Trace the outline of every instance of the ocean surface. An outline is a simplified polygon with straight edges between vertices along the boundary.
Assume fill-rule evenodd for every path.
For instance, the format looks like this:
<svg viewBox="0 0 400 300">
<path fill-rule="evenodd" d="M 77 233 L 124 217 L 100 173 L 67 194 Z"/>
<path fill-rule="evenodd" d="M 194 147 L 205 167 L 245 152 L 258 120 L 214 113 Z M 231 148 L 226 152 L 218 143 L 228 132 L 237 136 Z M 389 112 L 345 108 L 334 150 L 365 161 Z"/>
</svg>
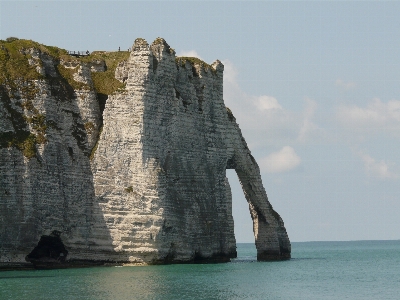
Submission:
<svg viewBox="0 0 400 300">
<path fill-rule="evenodd" d="M 292 243 L 292 260 L 277 262 L 257 262 L 254 244 L 238 244 L 238 258 L 229 263 L 219 264 L 200 264 L 133 267 L 103 267 L 75 269 L 32 271 L 10 271 L 0 272 L 0 299 L 144 299 L 364 299 L 400 299 L 400 241 L 316 242 Z"/>
</svg>

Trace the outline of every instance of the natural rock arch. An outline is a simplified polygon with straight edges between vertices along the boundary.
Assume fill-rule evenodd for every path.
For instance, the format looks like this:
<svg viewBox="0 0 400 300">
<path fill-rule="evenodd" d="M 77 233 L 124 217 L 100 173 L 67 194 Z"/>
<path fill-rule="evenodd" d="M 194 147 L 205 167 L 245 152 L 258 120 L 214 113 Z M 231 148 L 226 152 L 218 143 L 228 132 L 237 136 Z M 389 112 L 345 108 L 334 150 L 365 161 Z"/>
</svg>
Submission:
<svg viewBox="0 0 400 300">
<path fill-rule="evenodd" d="M 228 153 L 230 158 L 227 161 L 227 169 L 234 169 L 237 175 L 246 199 L 249 205 L 250 214 L 253 222 L 253 229 L 257 251 L 257 259 L 261 261 L 290 259 L 291 255 L 291 245 L 282 219 L 269 202 L 266 192 L 262 183 L 259 166 L 252 155 L 242 135 L 238 125 L 230 110 L 228 110 L 230 127 L 231 132 L 230 136 L 228 149 L 234 149 Z"/>
<path fill-rule="evenodd" d="M 282 220 L 269 203 L 261 179 L 259 168 L 249 150 L 231 111 L 225 107 L 223 99 L 223 64 L 217 60 L 211 66 L 195 58 L 176 58 L 174 50 L 160 37 L 150 45 L 143 39 L 136 39 L 129 60 L 123 65 L 126 79 L 126 92 L 109 98 L 105 108 L 103 133 L 92 165 L 94 177 L 96 195 L 104 204 L 104 213 L 109 215 L 109 226 L 117 251 L 133 260 L 157 263 L 202 260 L 225 260 L 236 255 L 236 245 L 233 228 L 232 207 L 229 186 L 225 180 L 226 168 L 233 168 L 237 173 L 250 208 L 253 225 L 258 260 L 278 260 L 290 258 L 290 243 Z M 117 198 L 121 206 L 130 206 L 134 214 L 119 213 L 114 204 Z M 118 182 L 108 175 L 111 171 L 118 178 Z M 126 223 L 136 224 L 127 229 Z M 104 190 L 105 185 L 113 188 Z"/>
</svg>

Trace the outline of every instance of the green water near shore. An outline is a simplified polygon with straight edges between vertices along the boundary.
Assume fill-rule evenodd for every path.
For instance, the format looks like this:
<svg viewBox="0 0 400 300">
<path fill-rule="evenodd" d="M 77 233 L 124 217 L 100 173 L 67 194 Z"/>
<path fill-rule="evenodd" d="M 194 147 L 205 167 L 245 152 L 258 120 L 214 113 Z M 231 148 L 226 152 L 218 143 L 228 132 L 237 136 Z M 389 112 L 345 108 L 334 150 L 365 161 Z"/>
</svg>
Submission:
<svg viewBox="0 0 400 300">
<path fill-rule="evenodd" d="M 133 267 L 99 267 L 93 268 L 31 271 L 10 271 L 0 272 L 0 299 L 152 299 L 399 299 L 400 291 L 400 241 L 359 241 L 355 242 L 322 242 L 292 243 L 292 260 L 277 262 L 257 262 L 255 247 L 251 244 L 238 244 L 238 258 L 229 263 L 221 264 L 200 264 Z"/>
</svg>

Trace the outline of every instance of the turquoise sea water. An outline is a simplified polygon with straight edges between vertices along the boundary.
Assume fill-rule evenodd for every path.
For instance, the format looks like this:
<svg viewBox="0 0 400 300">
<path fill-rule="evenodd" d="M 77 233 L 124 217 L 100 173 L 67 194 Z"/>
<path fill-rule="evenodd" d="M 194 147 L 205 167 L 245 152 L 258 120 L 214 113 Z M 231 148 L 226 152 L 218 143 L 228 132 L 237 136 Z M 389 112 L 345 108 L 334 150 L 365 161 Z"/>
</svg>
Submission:
<svg viewBox="0 0 400 300">
<path fill-rule="evenodd" d="M 12 271 L 0 272 L 0 299 L 158 299 L 400 299 L 400 241 L 357 241 L 353 242 L 320 242 L 292 243 L 292 260 L 280 262 L 257 262 L 254 244 L 238 244 L 238 258 L 231 263 L 219 264 L 202 264 L 135 267 L 104 267 L 77 269 L 33 271 Z"/>
</svg>

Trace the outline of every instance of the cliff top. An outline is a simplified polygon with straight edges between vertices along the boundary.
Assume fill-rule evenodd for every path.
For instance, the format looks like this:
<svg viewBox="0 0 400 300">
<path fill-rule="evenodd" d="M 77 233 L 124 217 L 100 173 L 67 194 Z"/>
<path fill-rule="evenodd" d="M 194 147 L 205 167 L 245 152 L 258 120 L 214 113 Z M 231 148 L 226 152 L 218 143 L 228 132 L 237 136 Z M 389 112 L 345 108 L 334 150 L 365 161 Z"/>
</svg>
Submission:
<svg viewBox="0 0 400 300">
<path fill-rule="evenodd" d="M 70 67 L 66 68 L 65 64 L 76 67 L 83 64 L 104 64 L 104 70 L 100 72 L 92 72 L 93 86 L 97 93 L 108 95 L 112 94 L 119 89 L 124 88 L 124 84 L 115 79 L 115 71 L 118 65 L 129 58 L 130 51 L 94 51 L 86 56 L 73 56 L 69 54 L 67 50 L 52 46 L 47 46 L 31 40 L 19 39 L 14 37 L 10 37 L 5 40 L 0 40 L 0 85 L 6 84 L 12 89 L 17 82 L 44 79 L 45 77 L 37 71 L 37 64 L 32 64 L 32 59 L 39 58 L 39 55 L 46 56 L 57 62 L 57 72 L 75 89 L 84 89 L 89 87 L 82 82 L 78 82 L 73 79 L 73 74 L 76 70 Z M 215 72 L 218 66 L 211 65 L 195 57 L 177 57 L 175 59 L 177 66 L 183 66 L 187 63 L 193 66 L 197 65 Z M 171 52 L 175 54 L 175 51 L 161 38 L 157 38 L 152 45 L 161 44 L 165 44 Z M 139 38 L 135 42 L 142 41 L 142 45 L 148 45 L 144 39 Z M 39 65 L 42 62 L 38 61 Z"/>
<path fill-rule="evenodd" d="M 32 59 L 38 58 L 39 54 L 49 57 L 54 60 L 63 63 L 57 65 L 57 71 L 73 88 L 80 89 L 89 88 L 84 84 L 73 79 L 73 75 L 76 71 L 75 68 L 66 68 L 62 65 L 68 64 L 76 67 L 79 65 L 104 62 L 105 66 L 104 72 L 93 72 L 93 82 L 95 90 L 99 93 L 109 95 L 118 89 L 123 88 L 123 84 L 114 78 L 115 70 L 119 62 L 129 59 L 129 51 L 118 51 L 114 52 L 96 51 L 87 56 L 78 57 L 69 55 L 67 50 L 56 47 L 44 45 L 33 41 L 13 38 L 10 38 L 5 41 L 0 39 L 0 85 L 6 84 L 12 88 L 16 82 L 43 79 L 45 77 L 39 73 L 35 64 L 31 63 Z M 38 61 L 39 65 L 42 62 Z"/>
<path fill-rule="evenodd" d="M 71 93 L 78 90 L 95 90 L 100 105 L 104 106 L 107 96 L 125 89 L 125 82 L 116 79 L 116 69 L 129 59 L 130 51 L 94 51 L 88 55 L 81 55 L 77 56 L 71 55 L 69 51 L 57 47 L 44 45 L 34 41 L 12 37 L 0 41 L 0 101 L 7 111 L 14 128 L 15 132 L 0 132 L 0 148 L 14 146 L 21 150 L 27 158 L 35 157 L 35 144 L 44 144 L 46 140 L 46 128 L 52 124 L 34 107 L 32 101 L 40 91 L 35 81 L 40 80 L 48 80 L 63 88 L 59 89 L 53 89 L 52 92 L 61 99 L 74 97 Z M 223 65 L 217 60 L 211 65 L 195 57 L 176 57 L 175 62 L 178 68 L 190 68 L 197 73 L 199 69 L 209 70 L 214 73 L 223 70 Z M 164 39 L 158 37 L 150 46 L 143 38 L 137 38 L 132 48 L 132 52 L 137 47 L 143 47 L 148 49 L 153 47 L 152 51 L 166 51 L 175 56 L 175 50 L 170 47 Z M 83 72 L 82 65 L 90 72 L 91 81 L 77 80 L 77 74 Z"/>
</svg>

